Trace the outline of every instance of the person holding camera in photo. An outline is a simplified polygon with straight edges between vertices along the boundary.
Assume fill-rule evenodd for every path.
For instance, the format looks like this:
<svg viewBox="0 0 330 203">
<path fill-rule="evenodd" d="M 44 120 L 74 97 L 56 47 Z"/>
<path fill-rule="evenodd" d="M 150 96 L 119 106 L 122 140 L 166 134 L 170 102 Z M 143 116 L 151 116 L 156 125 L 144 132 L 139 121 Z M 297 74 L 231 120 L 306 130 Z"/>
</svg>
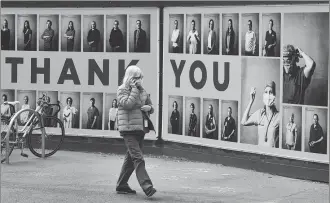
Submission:
<svg viewBox="0 0 330 203">
<path fill-rule="evenodd" d="M 128 184 L 129 179 L 134 170 L 136 174 L 139 184 L 147 196 L 151 197 L 156 191 L 150 178 L 146 170 L 145 162 L 142 151 L 144 138 L 145 134 L 154 129 L 153 125 L 149 117 L 154 111 L 150 97 L 142 85 L 143 74 L 140 68 L 136 66 L 129 66 L 126 70 L 122 85 L 117 89 L 118 109 L 118 127 L 120 134 L 123 138 L 126 146 L 128 150 L 127 151 L 117 184 L 116 189 L 117 193 L 124 194 L 134 194 L 137 192 L 131 189 Z"/>
<path fill-rule="evenodd" d="M 283 47 L 283 70 L 284 68 L 283 75 L 283 102 L 293 104 L 304 104 L 305 94 L 306 90 L 311 82 L 312 76 L 316 67 L 316 62 L 299 48 L 295 49 L 293 45 L 288 44 Z M 303 58 L 306 66 L 302 67 L 298 66 L 299 58 Z"/>
</svg>

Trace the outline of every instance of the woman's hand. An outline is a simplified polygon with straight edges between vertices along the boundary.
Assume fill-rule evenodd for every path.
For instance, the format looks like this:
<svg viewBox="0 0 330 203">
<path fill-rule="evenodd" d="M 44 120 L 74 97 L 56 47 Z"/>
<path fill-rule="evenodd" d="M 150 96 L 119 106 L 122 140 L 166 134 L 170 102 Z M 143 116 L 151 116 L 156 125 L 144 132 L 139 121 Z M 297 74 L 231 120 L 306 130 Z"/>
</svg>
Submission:
<svg viewBox="0 0 330 203">
<path fill-rule="evenodd" d="M 145 105 L 141 107 L 141 111 L 148 112 L 151 110 L 151 106 L 147 105 Z"/>
</svg>

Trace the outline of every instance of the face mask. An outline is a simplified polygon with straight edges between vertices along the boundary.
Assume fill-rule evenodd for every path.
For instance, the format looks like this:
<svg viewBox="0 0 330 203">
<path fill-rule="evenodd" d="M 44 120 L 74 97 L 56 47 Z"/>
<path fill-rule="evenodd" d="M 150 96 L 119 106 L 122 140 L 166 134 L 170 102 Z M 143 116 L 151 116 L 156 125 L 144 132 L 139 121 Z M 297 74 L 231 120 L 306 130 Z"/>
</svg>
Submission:
<svg viewBox="0 0 330 203">
<path fill-rule="evenodd" d="M 264 93 L 263 98 L 264 105 L 269 106 L 270 106 L 274 105 L 275 101 L 275 96 L 272 94 L 265 94 Z"/>
</svg>

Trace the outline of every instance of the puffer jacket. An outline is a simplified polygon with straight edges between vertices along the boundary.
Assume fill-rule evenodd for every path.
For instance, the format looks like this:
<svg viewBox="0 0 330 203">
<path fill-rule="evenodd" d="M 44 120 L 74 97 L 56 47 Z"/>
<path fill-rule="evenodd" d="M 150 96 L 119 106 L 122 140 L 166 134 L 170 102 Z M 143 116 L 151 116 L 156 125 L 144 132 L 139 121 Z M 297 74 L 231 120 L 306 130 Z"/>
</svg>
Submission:
<svg viewBox="0 0 330 203">
<path fill-rule="evenodd" d="M 117 123 L 119 132 L 132 131 L 145 131 L 144 126 L 143 120 L 144 116 L 148 116 L 154 112 L 152 105 L 151 99 L 147 93 L 142 87 L 138 89 L 136 86 L 128 87 L 120 86 L 117 91 L 118 109 L 118 116 L 117 120 L 118 124 Z M 151 105 L 151 110 L 147 114 L 142 112 L 140 108 L 144 105 Z"/>
</svg>

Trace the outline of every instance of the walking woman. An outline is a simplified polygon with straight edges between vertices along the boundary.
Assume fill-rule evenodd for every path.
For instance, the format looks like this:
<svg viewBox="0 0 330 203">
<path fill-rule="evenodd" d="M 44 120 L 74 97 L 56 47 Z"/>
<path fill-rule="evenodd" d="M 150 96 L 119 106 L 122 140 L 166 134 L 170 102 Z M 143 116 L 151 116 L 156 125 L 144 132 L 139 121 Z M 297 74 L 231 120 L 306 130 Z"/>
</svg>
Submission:
<svg viewBox="0 0 330 203">
<path fill-rule="evenodd" d="M 271 147 L 278 147 L 279 137 L 279 131 L 280 119 L 279 112 L 275 106 L 275 98 L 276 94 L 275 89 L 275 82 L 271 81 L 270 83 L 266 84 L 263 95 L 263 99 L 264 107 L 259 109 L 250 116 L 250 110 L 255 99 L 256 89 L 252 88 L 250 95 L 250 101 L 243 115 L 241 123 L 245 126 L 249 126 L 253 125 L 258 126 L 258 145 L 262 146 Z"/>
<path fill-rule="evenodd" d="M 154 130 L 148 115 L 154 113 L 151 100 L 149 96 L 142 85 L 143 74 L 140 68 L 136 66 L 129 66 L 126 70 L 122 85 L 117 89 L 118 109 L 118 127 L 120 134 L 123 138 L 126 146 L 128 150 L 127 151 L 117 184 L 116 189 L 117 193 L 124 194 L 134 194 L 137 192 L 131 189 L 128 184 L 129 179 L 134 170 L 136 174 L 139 184 L 147 196 L 151 197 L 156 191 L 146 170 L 145 161 L 143 157 L 142 150 L 145 133 L 149 133 L 149 129 Z"/>
</svg>

